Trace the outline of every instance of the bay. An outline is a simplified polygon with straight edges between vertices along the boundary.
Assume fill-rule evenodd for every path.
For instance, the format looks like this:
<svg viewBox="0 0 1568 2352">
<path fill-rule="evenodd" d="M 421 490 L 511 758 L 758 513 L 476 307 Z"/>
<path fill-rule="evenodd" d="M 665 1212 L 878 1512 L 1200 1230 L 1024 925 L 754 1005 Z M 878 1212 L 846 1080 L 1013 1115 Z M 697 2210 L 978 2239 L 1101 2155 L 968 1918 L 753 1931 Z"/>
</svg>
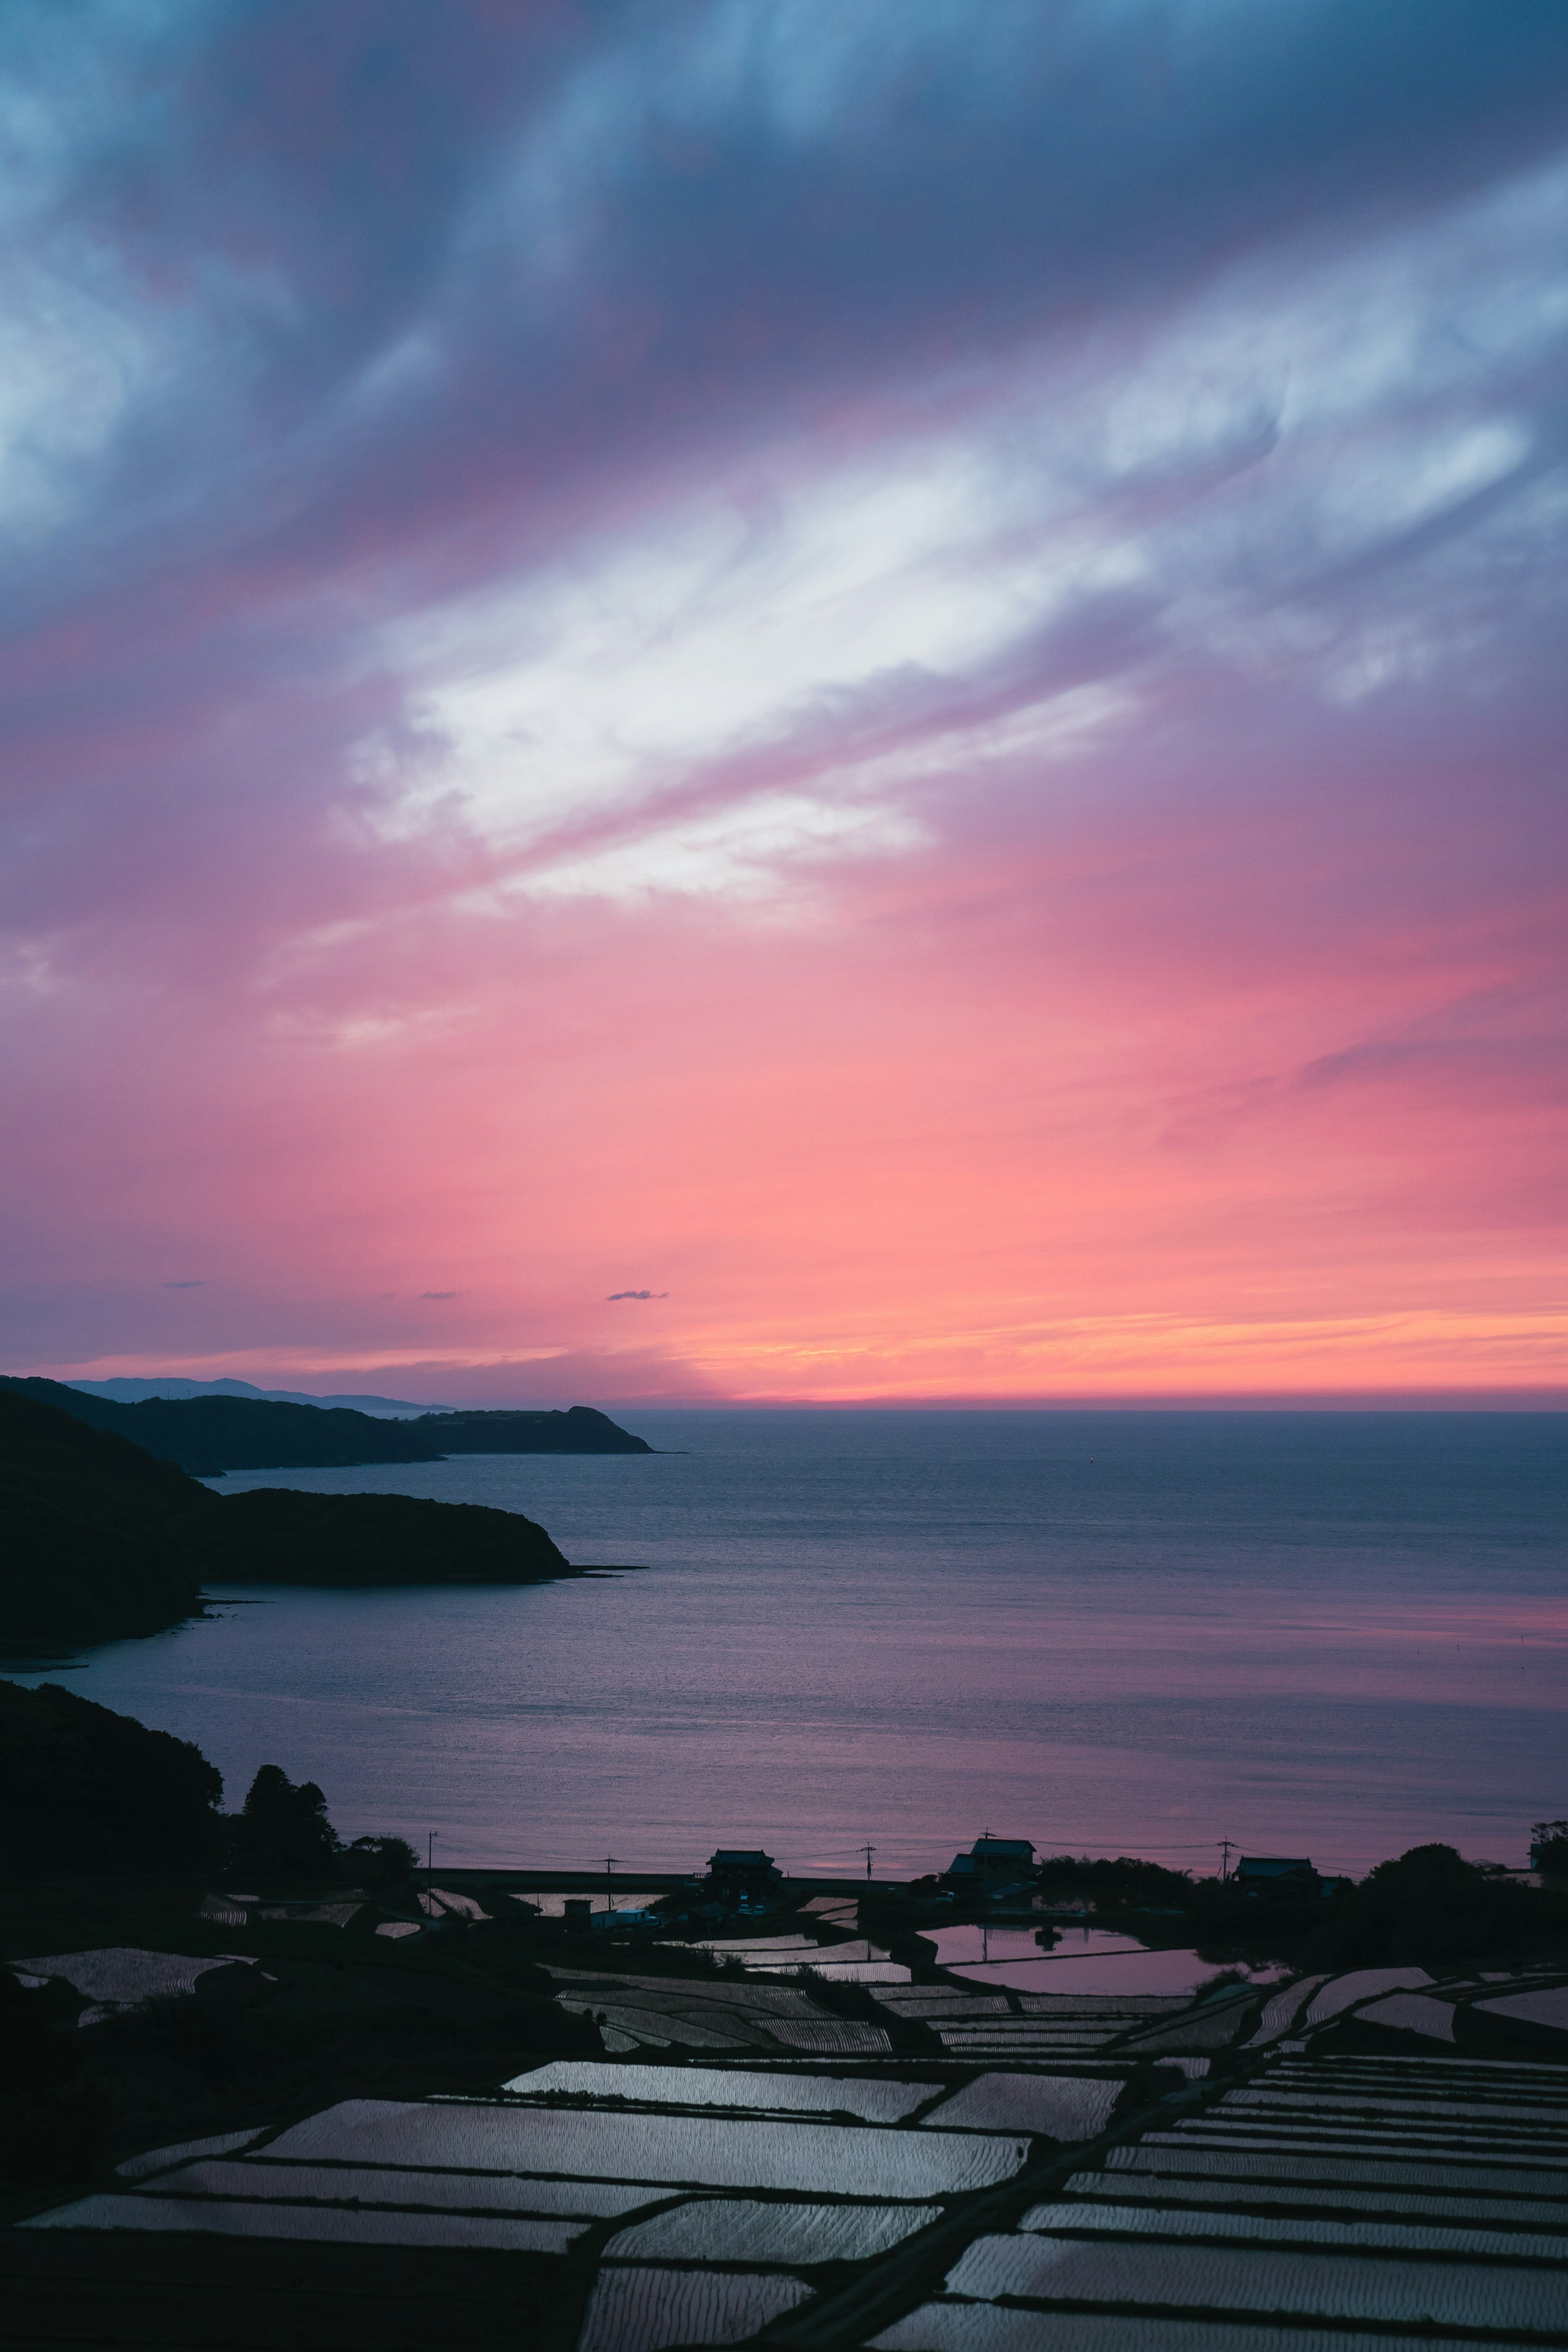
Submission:
<svg viewBox="0 0 1568 2352">
<path fill-rule="evenodd" d="M 764 1844 L 790 1872 L 863 1872 L 868 1842 L 879 1877 L 941 1867 L 983 1830 L 1032 1839 L 1043 1852 L 1134 1853 L 1207 1871 L 1228 1836 L 1246 1851 L 1310 1854 L 1323 1871 L 1355 1871 L 1418 1842 L 1443 1838 L 1473 1856 L 1521 1864 L 1531 1820 L 1568 1812 L 1568 1422 L 1561 1414 L 625 1409 L 618 1416 L 664 1451 L 648 1457 L 466 1456 L 443 1464 L 244 1475 L 218 1484 L 403 1493 L 526 1510 L 578 1561 L 647 1561 L 646 1573 L 534 1587 L 349 1591 L 235 1588 L 215 1617 L 149 1640 L 114 1643 L 16 1679 L 49 1679 L 201 1744 L 237 1801 L 263 1761 L 322 1785 L 340 1832 L 399 1831 L 447 1864 L 580 1867 L 613 1854 L 623 1872 L 697 1868 L 717 1843 Z"/>
</svg>

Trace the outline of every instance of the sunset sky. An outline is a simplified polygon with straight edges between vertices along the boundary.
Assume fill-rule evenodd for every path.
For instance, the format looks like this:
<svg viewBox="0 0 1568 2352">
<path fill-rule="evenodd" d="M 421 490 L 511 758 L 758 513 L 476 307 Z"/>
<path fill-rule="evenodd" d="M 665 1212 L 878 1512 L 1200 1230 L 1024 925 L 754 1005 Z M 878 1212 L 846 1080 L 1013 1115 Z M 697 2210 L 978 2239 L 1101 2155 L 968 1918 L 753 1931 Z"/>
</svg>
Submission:
<svg viewBox="0 0 1568 2352">
<path fill-rule="evenodd" d="M 0 394 L 4 1369 L 70 1378 L 169 1371 L 458 1402 L 1567 1394 L 1563 1241 L 1568 451 L 1568 7 L 1542 0 L 11 0 L 0 17 L 5 298 Z"/>
</svg>

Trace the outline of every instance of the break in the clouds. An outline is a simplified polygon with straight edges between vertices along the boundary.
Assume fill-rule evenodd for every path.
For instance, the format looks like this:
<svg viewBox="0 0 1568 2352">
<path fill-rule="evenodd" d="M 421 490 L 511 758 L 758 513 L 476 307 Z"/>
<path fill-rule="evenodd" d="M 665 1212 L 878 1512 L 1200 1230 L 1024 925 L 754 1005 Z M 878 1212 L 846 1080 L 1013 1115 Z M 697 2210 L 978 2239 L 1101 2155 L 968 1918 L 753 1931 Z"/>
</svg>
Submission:
<svg viewBox="0 0 1568 2352">
<path fill-rule="evenodd" d="M 0 177 L 0 734 L 7 846 L 0 898 L 10 1358 L 18 1367 L 397 1371 L 529 1393 L 962 1394 L 1547 1386 L 1561 1379 L 1563 520 L 1568 508 L 1568 21 L 1554 2 L 894 0 L 476 6 L 18 0 L 0 24 L 6 161 Z M 679 1272 L 655 1352 L 604 1339 L 584 1307 L 630 1253 Z M 395 1267 L 456 1255 L 441 1366 Z M 196 1243 L 211 1277 L 159 1308 L 157 1265 Z"/>
</svg>

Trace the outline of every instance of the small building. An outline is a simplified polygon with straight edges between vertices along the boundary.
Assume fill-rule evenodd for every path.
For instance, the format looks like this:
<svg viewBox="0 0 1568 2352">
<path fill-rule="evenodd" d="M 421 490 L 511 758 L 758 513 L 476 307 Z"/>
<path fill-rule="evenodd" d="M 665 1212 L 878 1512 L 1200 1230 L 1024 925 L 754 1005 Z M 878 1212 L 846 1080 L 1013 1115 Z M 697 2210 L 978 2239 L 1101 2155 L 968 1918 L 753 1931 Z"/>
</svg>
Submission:
<svg viewBox="0 0 1568 2352">
<path fill-rule="evenodd" d="M 977 1840 L 967 1853 L 957 1854 L 944 1876 L 965 1891 L 987 1892 L 1018 1885 L 1032 1876 L 1035 1864 L 1035 1848 L 1030 1841 L 1003 1839 L 987 1835 Z"/>
<path fill-rule="evenodd" d="M 1249 1856 L 1239 1858 L 1232 1879 L 1249 1895 L 1316 1896 L 1323 1884 L 1309 1857 Z"/>
<path fill-rule="evenodd" d="M 704 1885 L 730 1901 L 746 1900 L 755 1902 L 771 1895 L 782 1886 L 783 1874 L 767 1853 L 759 1849 L 718 1849 L 710 1859 Z"/>
</svg>

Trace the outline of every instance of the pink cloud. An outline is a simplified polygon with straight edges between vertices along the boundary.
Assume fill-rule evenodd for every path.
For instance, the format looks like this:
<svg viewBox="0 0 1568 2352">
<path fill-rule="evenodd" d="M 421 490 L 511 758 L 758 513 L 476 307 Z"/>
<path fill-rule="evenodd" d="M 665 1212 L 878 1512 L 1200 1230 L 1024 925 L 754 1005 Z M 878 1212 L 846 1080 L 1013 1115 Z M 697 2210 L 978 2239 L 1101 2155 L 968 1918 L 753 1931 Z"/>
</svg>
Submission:
<svg viewBox="0 0 1568 2352">
<path fill-rule="evenodd" d="M 719 5 L 611 25 L 574 10 L 419 15 L 383 57 L 357 7 L 307 52 L 295 12 L 155 37 L 104 19 L 99 89 L 45 58 L 37 121 L 56 125 L 17 320 L 30 475 L 0 478 L 15 626 L 1 657 L 9 879 L 1 900 L 7 1344 L 15 1369 L 258 1370 L 457 1397 L 1054 1395 L 1526 1388 L 1563 1377 L 1554 1265 L 1562 1171 L 1561 602 L 1553 562 L 1562 361 L 1551 319 L 1568 184 L 1543 110 L 1555 36 L 1495 27 L 1437 55 L 1417 90 L 1374 29 L 1281 58 L 1261 18 L 1176 95 L 1203 132 L 1178 158 L 1094 26 L 998 5 L 978 47 L 951 53 L 944 12 L 912 13 L 904 68 L 848 21 L 803 76 L 783 10 L 771 76 L 728 80 Z M 1105 152 L 1035 118 L 1081 87 Z M 912 144 L 916 87 L 951 135 Z M 65 304 L 88 252 L 96 307 Z"/>
</svg>

